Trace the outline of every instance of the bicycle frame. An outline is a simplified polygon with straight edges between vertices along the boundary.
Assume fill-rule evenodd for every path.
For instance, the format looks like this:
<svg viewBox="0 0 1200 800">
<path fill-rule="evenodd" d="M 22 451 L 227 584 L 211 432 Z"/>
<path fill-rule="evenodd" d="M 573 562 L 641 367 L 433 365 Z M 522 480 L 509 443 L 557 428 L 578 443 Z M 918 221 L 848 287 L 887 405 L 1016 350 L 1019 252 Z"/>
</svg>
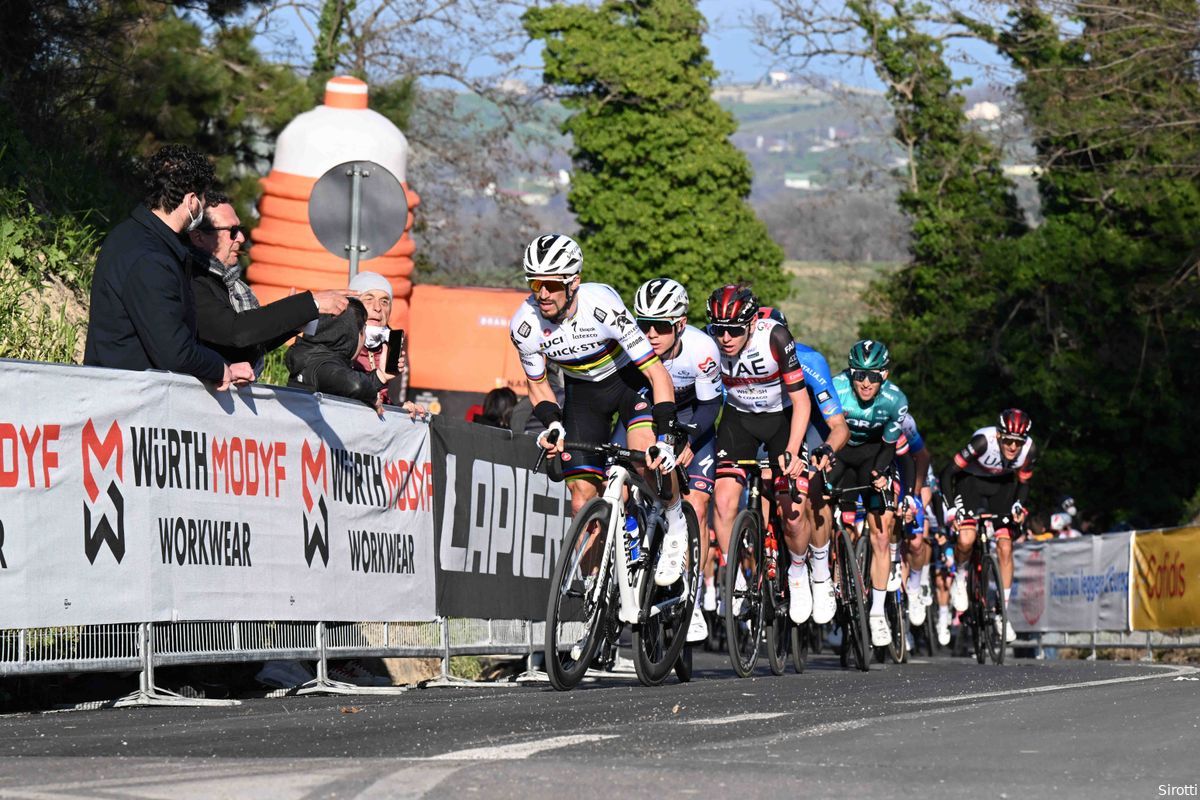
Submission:
<svg viewBox="0 0 1200 800">
<path fill-rule="evenodd" d="M 630 563 L 624 540 L 626 513 L 625 493 L 627 488 L 633 502 L 648 510 L 644 530 L 638 530 L 641 538 L 640 547 L 649 553 L 654 541 L 653 537 L 665 523 L 662 519 L 662 505 L 654 491 L 644 479 L 620 463 L 619 458 L 623 457 L 631 460 L 635 452 L 628 450 L 606 456 L 606 485 L 602 496 L 613 511 L 609 516 L 601 558 L 599 574 L 604 575 L 611 565 L 614 570 L 613 576 L 618 586 L 619 600 L 618 618 L 622 623 L 639 624 L 645 621 L 641 615 L 639 598 L 649 571 Z M 590 601 L 597 604 L 607 581 L 597 580 L 592 587 Z M 655 606 L 650 614 L 659 613 L 669 605 L 680 601 L 676 598 Z M 683 578 L 685 586 L 685 598 L 691 590 L 685 570 Z"/>
</svg>

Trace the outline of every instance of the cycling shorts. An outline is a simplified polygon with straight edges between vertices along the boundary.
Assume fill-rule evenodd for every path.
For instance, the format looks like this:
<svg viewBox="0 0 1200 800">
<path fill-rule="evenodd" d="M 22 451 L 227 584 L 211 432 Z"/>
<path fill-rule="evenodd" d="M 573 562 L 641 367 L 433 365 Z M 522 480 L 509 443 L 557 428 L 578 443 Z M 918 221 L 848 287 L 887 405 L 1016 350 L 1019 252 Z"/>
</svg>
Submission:
<svg viewBox="0 0 1200 800">
<path fill-rule="evenodd" d="M 567 440 L 594 443 L 610 442 L 612 438 L 614 414 L 624 428 L 633 429 L 652 426 L 651 402 L 648 381 L 638 368 L 630 364 L 603 380 L 593 382 L 566 378 L 563 411 L 563 424 Z M 600 482 L 604 479 L 603 459 L 598 455 L 569 450 L 562 454 L 563 478 L 568 481 L 584 479 Z"/>
<path fill-rule="evenodd" d="M 969 516 L 977 516 L 980 512 L 989 513 L 999 518 L 995 522 L 994 528 L 997 538 L 1011 538 L 1010 530 L 1012 506 L 1016 498 L 1017 482 L 1014 475 L 991 477 L 980 476 L 969 473 L 960 477 L 955 484 L 957 495 L 963 498 L 963 507 Z"/>
<path fill-rule="evenodd" d="M 717 459 L 717 478 L 734 478 L 744 485 L 746 480 L 745 470 L 734 462 L 759 458 L 760 444 L 766 447 L 766 453 L 773 465 L 777 465 L 778 457 L 786 451 L 789 438 L 792 408 L 787 407 L 780 411 L 752 413 L 739 410 L 726 404 L 723 409 L 716 439 Z"/>
<path fill-rule="evenodd" d="M 711 495 L 713 491 L 716 468 L 716 433 L 714 428 L 692 445 L 693 458 L 687 468 L 690 489 Z M 677 420 L 680 426 L 686 429 L 692 422 L 695 411 L 695 404 L 684 404 L 677 409 Z M 612 441 L 621 446 L 625 446 L 627 442 L 626 430 L 623 425 L 618 425 Z"/>
<path fill-rule="evenodd" d="M 836 455 L 836 459 L 828 474 L 829 484 L 844 489 L 863 486 L 870 487 L 872 468 L 878 457 L 882 442 L 875 442 L 842 448 Z M 881 511 L 885 508 L 882 494 L 871 487 L 861 491 L 864 507 L 869 511 Z M 839 505 L 844 512 L 855 508 L 857 495 L 853 494 L 843 494 Z"/>
</svg>

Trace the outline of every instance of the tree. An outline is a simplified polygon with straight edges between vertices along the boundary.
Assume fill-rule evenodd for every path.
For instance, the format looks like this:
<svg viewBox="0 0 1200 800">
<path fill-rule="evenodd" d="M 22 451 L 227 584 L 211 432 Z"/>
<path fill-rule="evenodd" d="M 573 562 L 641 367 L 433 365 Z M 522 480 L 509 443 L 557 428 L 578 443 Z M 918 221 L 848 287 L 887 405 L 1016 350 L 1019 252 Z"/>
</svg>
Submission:
<svg viewBox="0 0 1200 800">
<path fill-rule="evenodd" d="M 782 253 L 747 203 L 752 178 L 748 160 L 729 141 L 737 126 L 731 115 L 710 98 L 716 72 L 703 45 L 704 18 L 690 0 L 606 0 L 597 7 L 561 5 L 529 10 L 523 19 L 532 38 L 544 41 L 545 83 L 561 88 L 564 105 L 572 112 L 561 128 L 572 137 L 575 169 L 568 201 L 578 220 L 588 274 L 611 284 L 628 297 L 643 280 L 665 275 L 681 280 L 693 295 L 693 313 L 702 313 L 699 300 L 720 284 L 747 280 L 765 303 L 787 297 L 789 282 L 781 269 Z"/>
<path fill-rule="evenodd" d="M 1146 524 L 1174 524 L 1200 481 L 1200 467 L 1188 453 L 1192 425 L 1187 408 L 1200 383 L 1200 290 L 1195 232 L 1200 222 L 1198 87 L 1193 64 L 1200 42 L 1196 0 L 1098 0 L 1021 0 L 1004 20 L 985 19 L 986 5 L 851 4 L 826 16 L 801 7 L 798 0 L 776 0 L 786 24 L 768 26 L 796 58 L 835 54 L 869 58 L 886 81 L 899 121 L 911 100 L 902 68 L 916 55 L 900 43 L 920 45 L 916 51 L 933 56 L 950 36 L 973 36 L 992 43 L 1010 58 L 1019 78 L 1013 93 L 1029 127 L 1038 160 L 1042 225 L 1021 233 L 998 179 L 980 185 L 980 203 L 971 203 L 969 193 L 949 192 L 957 179 L 929 184 L 917 173 L 916 194 L 900 197 L 913 222 L 914 262 L 880 289 L 881 313 L 863 328 L 894 346 L 898 375 L 936 451 L 947 453 L 977 424 L 988 424 L 1000 408 L 1016 404 L 1031 413 L 1043 455 L 1034 500 L 1069 492 L 1107 517 L 1127 516 Z M 933 104 L 913 104 L 933 154 L 963 152 L 964 127 L 952 88 Z M 998 161 L 981 151 L 964 162 L 973 181 L 997 173 Z M 922 79 L 951 75 L 942 58 L 911 74 Z M 848 46 L 846 30 L 864 33 L 870 48 Z M 901 15 L 912 20 L 907 33 L 895 26 Z M 891 10 L 883 25 L 875 13 L 881 6 Z"/>
</svg>

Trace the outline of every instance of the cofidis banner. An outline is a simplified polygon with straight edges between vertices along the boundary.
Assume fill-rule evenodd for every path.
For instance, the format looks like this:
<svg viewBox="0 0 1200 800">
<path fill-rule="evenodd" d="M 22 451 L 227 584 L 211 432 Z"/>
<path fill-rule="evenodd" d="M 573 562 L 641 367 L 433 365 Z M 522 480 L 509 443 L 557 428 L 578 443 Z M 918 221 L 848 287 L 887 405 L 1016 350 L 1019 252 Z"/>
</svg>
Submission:
<svg viewBox="0 0 1200 800">
<path fill-rule="evenodd" d="M 1127 629 L 1130 576 L 1130 533 L 1114 533 L 1022 546 L 1014 549 L 1014 588 L 1009 610 L 1009 618 L 1015 629 L 1023 631 L 1122 631 Z"/>
<path fill-rule="evenodd" d="M 1137 533 L 1133 542 L 1133 557 L 1136 577 L 1131 619 L 1134 630 L 1164 630 L 1200 627 L 1200 528 L 1188 527 L 1173 530 Z"/>
<path fill-rule="evenodd" d="M 146 621 L 224 619 L 329 620 L 425 620 L 435 618 L 431 471 L 428 426 L 394 410 L 381 418 L 361 404 L 264 386 L 220 393 L 186 376 L 0 361 L 0 380 L 8 388 L 0 399 L 0 608 L 0 628 Z"/>
</svg>

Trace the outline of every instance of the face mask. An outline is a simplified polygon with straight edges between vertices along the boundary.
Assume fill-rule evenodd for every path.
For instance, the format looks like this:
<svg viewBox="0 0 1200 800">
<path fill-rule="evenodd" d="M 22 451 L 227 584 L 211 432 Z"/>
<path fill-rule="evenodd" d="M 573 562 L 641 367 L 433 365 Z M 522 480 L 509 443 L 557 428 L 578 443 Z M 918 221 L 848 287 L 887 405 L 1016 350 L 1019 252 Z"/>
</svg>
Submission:
<svg viewBox="0 0 1200 800">
<path fill-rule="evenodd" d="M 378 348 L 384 344 L 388 337 L 390 331 L 387 326 L 365 325 L 365 347 L 373 350 Z"/>
<path fill-rule="evenodd" d="M 202 202 L 201 205 L 199 216 L 193 217 L 192 214 L 190 204 L 187 209 L 189 218 L 189 222 L 186 228 L 186 232 L 191 232 L 197 229 L 204 222 L 204 210 Z"/>
</svg>

